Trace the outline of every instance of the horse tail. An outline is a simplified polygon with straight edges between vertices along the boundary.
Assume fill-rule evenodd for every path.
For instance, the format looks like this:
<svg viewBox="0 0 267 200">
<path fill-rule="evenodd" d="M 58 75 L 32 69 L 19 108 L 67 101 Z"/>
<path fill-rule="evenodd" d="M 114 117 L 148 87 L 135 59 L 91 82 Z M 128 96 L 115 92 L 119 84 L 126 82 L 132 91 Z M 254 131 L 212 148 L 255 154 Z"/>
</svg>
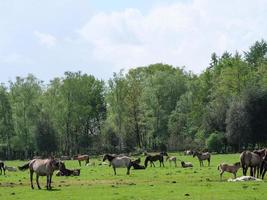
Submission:
<svg viewBox="0 0 267 200">
<path fill-rule="evenodd" d="M 29 168 L 29 166 L 30 162 L 27 163 L 22 166 L 18 166 L 18 169 L 22 171 L 23 171 Z"/>
</svg>

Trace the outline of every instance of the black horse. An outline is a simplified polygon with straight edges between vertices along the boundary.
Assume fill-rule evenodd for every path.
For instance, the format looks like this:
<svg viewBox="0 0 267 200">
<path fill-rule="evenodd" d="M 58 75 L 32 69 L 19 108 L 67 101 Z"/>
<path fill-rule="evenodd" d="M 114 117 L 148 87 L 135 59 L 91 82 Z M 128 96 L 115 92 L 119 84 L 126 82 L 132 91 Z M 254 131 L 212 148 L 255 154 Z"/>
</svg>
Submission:
<svg viewBox="0 0 267 200">
<path fill-rule="evenodd" d="M 4 162 L 0 160 L 0 170 L 1 174 L 0 175 L 2 175 L 2 169 L 3 171 L 5 176 L 5 167 Z"/>
<path fill-rule="evenodd" d="M 149 161 L 151 165 L 152 168 L 152 164 L 155 168 L 155 166 L 154 162 L 157 161 L 161 162 L 160 163 L 160 168 L 162 164 L 163 168 L 164 166 L 164 156 L 168 156 L 169 155 L 165 152 L 161 152 L 160 154 L 152 155 L 147 155 L 145 159 L 145 160 L 144 164 L 146 168 L 148 164 Z"/>
</svg>

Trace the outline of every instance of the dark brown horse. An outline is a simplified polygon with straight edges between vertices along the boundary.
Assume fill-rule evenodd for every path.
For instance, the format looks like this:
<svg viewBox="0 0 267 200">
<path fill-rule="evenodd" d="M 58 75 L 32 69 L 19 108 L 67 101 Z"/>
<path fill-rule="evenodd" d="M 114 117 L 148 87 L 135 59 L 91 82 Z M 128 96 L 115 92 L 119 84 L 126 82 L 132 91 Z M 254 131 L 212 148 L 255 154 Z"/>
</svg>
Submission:
<svg viewBox="0 0 267 200">
<path fill-rule="evenodd" d="M 73 159 L 76 160 L 78 160 L 80 167 L 81 165 L 81 161 L 85 161 L 85 165 L 87 165 L 89 162 L 89 155 L 85 155 L 87 154 L 83 155 L 75 155 Z"/>
<path fill-rule="evenodd" d="M 257 171 L 257 177 L 259 177 L 259 170 L 261 165 L 262 159 L 257 153 L 255 153 L 248 151 L 243 151 L 240 156 L 240 160 L 243 171 L 243 175 L 246 176 L 247 171 L 250 166 L 250 175 L 255 177 Z"/>
<path fill-rule="evenodd" d="M 5 167 L 4 162 L 0 160 L 0 173 L 1 171 L 0 175 L 2 175 L 2 169 L 3 171 L 5 176 Z"/>
<path fill-rule="evenodd" d="M 201 153 L 197 151 L 196 150 L 193 154 L 193 157 L 197 156 L 198 159 L 200 163 L 200 167 L 203 166 L 204 166 L 203 161 L 206 160 L 208 161 L 208 166 L 210 166 L 210 162 L 211 156 L 209 152 Z"/>
<path fill-rule="evenodd" d="M 62 162 L 59 172 L 55 175 L 60 176 L 79 176 L 80 174 L 80 169 L 72 169 L 74 170 L 70 169 L 67 169 L 64 162 Z"/>
<path fill-rule="evenodd" d="M 260 171 L 261 178 L 264 179 L 265 174 L 267 170 L 267 152 L 263 159 L 261 164 Z"/>
<path fill-rule="evenodd" d="M 146 168 L 148 164 L 149 161 L 152 168 L 152 164 L 155 168 L 155 166 L 154 162 L 157 161 L 161 162 L 160 163 L 160 168 L 162 164 L 163 168 L 164 166 L 164 156 L 168 156 L 169 155 L 165 152 L 161 152 L 160 154 L 153 155 L 149 155 L 149 154 L 146 156 L 144 164 Z"/>
<path fill-rule="evenodd" d="M 53 173 L 55 170 L 59 170 L 61 166 L 62 162 L 59 161 L 52 158 L 50 159 L 34 159 L 28 162 L 22 166 L 17 167 L 22 171 L 28 169 L 30 170 L 30 174 L 31 188 L 34 189 L 33 182 L 33 174 L 35 171 L 36 175 L 36 182 L 39 190 L 41 188 L 39 184 L 39 176 L 45 176 L 47 177 L 47 181 L 46 186 L 47 190 L 51 189 L 52 188 L 51 185 Z"/>
</svg>

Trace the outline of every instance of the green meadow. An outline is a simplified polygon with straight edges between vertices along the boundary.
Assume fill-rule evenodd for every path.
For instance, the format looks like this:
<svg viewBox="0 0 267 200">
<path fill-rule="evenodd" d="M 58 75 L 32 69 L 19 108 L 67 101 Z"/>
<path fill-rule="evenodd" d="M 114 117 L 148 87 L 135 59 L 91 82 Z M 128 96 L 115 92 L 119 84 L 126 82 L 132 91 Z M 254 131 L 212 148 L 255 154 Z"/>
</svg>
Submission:
<svg viewBox="0 0 267 200">
<path fill-rule="evenodd" d="M 200 167 L 197 159 L 190 156 L 183 156 L 178 154 L 172 154 L 176 155 L 179 159 L 193 163 L 194 167 L 191 169 L 182 169 L 179 162 L 177 167 L 171 166 L 165 161 L 165 167 L 159 167 L 159 163 L 156 163 L 156 167 L 149 167 L 145 170 L 131 170 L 131 175 L 126 175 L 126 169 L 118 169 L 116 177 L 113 173 L 113 169 L 106 165 L 100 166 L 101 158 L 90 159 L 90 163 L 94 163 L 96 165 L 84 166 L 81 167 L 81 175 L 78 177 L 59 177 L 53 176 L 52 190 L 48 192 L 45 188 L 46 178 L 41 176 L 40 181 L 42 189 L 38 190 L 34 179 L 35 190 L 30 189 L 29 171 L 20 172 L 6 172 L 6 175 L 0 175 L 0 200 L 17 199 L 37 200 L 66 199 L 73 200 L 94 199 L 109 200 L 107 199 L 122 200 L 128 199 L 133 200 L 144 200 L 148 199 L 159 200 L 195 199 L 216 200 L 244 199 L 253 200 L 262 200 L 267 199 L 266 193 L 267 191 L 266 181 L 250 182 L 227 182 L 227 179 L 232 178 L 233 174 L 225 173 L 223 176 L 223 181 L 220 181 L 219 172 L 217 169 L 218 164 L 224 162 L 233 163 L 239 160 L 239 154 L 217 155 L 212 155 L 210 168 L 205 161 L 204 167 Z M 67 168 L 79 168 L 78 161 L 65 161 Z M 22 165 L 24 161 L 5 161 L 6 166 L 15 166 Z M 241 176 L 243 170 L 239 169 L 238 176 Z M 145 158 L 142 157 L 142 165 Z"/>
</svg>

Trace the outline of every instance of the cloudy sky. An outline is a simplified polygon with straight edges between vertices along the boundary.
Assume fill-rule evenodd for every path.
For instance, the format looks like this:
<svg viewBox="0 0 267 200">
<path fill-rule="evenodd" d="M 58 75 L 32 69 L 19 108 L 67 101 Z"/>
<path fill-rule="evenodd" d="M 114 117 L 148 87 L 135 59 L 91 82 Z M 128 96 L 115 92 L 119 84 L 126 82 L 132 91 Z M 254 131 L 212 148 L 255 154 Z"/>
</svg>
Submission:
<svg viewBox="0 0 267 200">
<path fill-rule="evenodd" d="M 227 50 L 233 52 L 237 50 L 244 51 L 257 40 L 266 39 L 267 33 L 267 0 L 157 0 L 23 0 L 0 0 L 0 82 L 6 82 L 13 79 L 17 76 L 25 76 L 30 73 L 47 82 L 54 77 L 62 76 L 65 71 L 80 71 L 92 74 L 101 79 L 106 80 L 121 69 L 127 69 L 159 62 L 180 66 L 186 66 L 187 70 L 199 73 L 208 66 L 212 51 L 220 54 Z"/>
</svg>

